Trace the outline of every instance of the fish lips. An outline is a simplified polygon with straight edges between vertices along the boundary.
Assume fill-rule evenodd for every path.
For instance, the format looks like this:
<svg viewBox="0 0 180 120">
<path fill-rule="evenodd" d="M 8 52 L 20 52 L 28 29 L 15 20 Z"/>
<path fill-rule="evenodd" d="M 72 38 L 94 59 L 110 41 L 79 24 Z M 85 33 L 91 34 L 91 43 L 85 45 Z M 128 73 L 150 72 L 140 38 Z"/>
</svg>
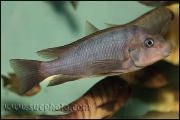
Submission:
<svg viewBox="0 0 180 120">
<path fill-rule="evenodd" d="M 169 44 L 165 46 L 164 50 L 161 52 L 162 55 L 166 57 L 170 55 L 171 54 L 173 50 L 173 46 L 171 42 L 169 42 Z"/>
<path fill-rule="evenodd" d="M 172 50 L 169 50 L 169 51 L 162 54 L 162 55 L 166 57 L 170 55 L 172 52 Z"/>
</svg>

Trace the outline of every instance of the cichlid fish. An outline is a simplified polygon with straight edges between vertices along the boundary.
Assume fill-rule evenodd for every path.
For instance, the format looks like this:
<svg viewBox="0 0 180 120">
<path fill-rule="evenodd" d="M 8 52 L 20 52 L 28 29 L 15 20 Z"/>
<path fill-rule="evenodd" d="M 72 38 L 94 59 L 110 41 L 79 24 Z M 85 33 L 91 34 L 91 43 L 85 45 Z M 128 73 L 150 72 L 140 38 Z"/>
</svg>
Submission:
<svg viewBox="0 0 180 120">
<path fill-rule="evenodd" d="M 91 88 L 82 96 L 73 102 L 66 106 L 60 109 L 59 111 L 68 112 L 70 113 L 63 115 L 42 115 L 38 116 L 38 118 L 43 119 L 103 119 L 111 117 L 114 113 L 122 107 L 128 100 L 132 92 L 131 88 L 128 85 L 124 80 L 116 76 L 110 76 L 112 77 L 107 77 L 97 83 Z M 80 105 L 82 106 L 83 104 L 83 108 L 78 109 Z M 72 110 L 74 111 L 70 111 L 70 109 Z"/>
<path fill-rule="evenodd" d="M 32 89 L 35 85 L 39 83 L 48 77 L 55 75 L 57 75 L 49 82 L 48 86 L 51 86 L 61 84 L 65 82 L 76 80 L 83 78 L 89 77 L 104 76 L 111 76 L 138 70 L 154 63 L 170 55 L 173 48 L 172 43 L 161 36 L 145 28 L 138 26 L 134 25 L 120 28 L 116 27 L 110 28 L 103 30 L 99 30 L 92 25 L 87 21 L 87 25 L 89 29 L 89 33 L 92 33 L 92 31 L 96 31 L 96 32 L 65 46 L 46 49 L 37 52 L 39 56 L 46 58 L 52 58 L 55 60 L 45 62 L 32 60 L 14 59 L 10 59 L 10 64 L 19 79 L 20 93 L 23 94 Z"/>
<path fill-rule="evenodd" d="M 164 6 L 173 4 L 178 3 L 180 2 L 178 1 L 139 1 L 139 2 L 148 6 Z"/>
<path fill-rule="evenodd" d="M 174 13 L 172 11 L 165 7 L 159 7 L 157 8 L 152 10 L 146 13 L 134 20 L 130 22 L 123 25 L 118 25 L 105 23 L 107 27 L 123 27 L 129 25 L 136 25 L 147 28 L 148 30 L 153 31 L 158 34 L 163 35 L 167 32 L 174 22 Z"/>
</svg>

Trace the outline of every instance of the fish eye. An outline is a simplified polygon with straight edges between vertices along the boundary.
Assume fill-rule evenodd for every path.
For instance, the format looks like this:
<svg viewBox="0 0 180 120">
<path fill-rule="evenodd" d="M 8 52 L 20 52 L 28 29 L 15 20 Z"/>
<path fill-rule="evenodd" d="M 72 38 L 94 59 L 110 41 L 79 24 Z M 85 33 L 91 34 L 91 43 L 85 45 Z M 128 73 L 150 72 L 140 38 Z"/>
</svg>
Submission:
<svg viewBox="0 0 180 120">
<path fill-rule="evenodd" d="M 146 46 L 150 48 L 151 47 L 154 45 L 154 40 L 151 38 L 146 38 L 144 42 Z"/>
</svg>

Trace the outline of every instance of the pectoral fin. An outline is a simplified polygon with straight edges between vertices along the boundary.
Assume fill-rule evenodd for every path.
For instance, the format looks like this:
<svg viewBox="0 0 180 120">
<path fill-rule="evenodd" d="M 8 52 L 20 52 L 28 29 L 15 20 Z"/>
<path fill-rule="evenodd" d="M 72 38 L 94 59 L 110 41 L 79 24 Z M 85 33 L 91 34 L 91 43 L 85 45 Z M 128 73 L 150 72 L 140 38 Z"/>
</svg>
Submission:
<svg viewBox="0 0 180 120">
<path fill-rule="evenodd" d="M 109 73 L 102 73 L 94 76 L 94 77 L 98 77 L 109 76 L 113 76 L 118 75 L 123 73 L 118 72 L 114 73 L 116 72 L 111 72 Z"/>
<path fill-rule="evenodd" d="M 93 65 L 88 68 L 91 69 L 92 73 L 97 75 L 101 75 L 105 74 L 104 75 L 113 73 L 113 74 L 115 73 L 120 74 L 116 72 L 112 72 L 112 71 L 119 70 L 123 70 L 127 68 L 128 66 L 128 60 L 101 60 L 99 61 L 98 61 L 92 64 Z"/>
</svg>

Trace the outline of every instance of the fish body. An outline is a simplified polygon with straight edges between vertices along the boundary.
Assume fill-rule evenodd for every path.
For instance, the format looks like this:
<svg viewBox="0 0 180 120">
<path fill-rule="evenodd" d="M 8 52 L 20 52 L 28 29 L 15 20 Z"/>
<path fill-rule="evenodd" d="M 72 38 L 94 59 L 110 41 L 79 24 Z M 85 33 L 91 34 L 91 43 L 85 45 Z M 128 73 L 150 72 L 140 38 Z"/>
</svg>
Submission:
<svg viewBox="0 0 180 120">
<path fill-rule="evenodd" d="M 97 83 L 91 88 L 83 95 L 79 98 L 68 105 L 67 109 L 66 106 L 57 111 L 60 111 L 68 112 L 70 113 L 63 115 L 39 115 L 38 118 L 43 119 L 96 119 L 109 118 L 127 102 L 132 92 L 131 89 L 126 82 L 122 79 L 116 76 L 109 76 L 111 77 L 106 77 L 106 78 Z M 81 104 L 84 107 L 79 109 L 77 109 Z M 69 112 L 70 109 L 72 110 L 74 110 Z"/>
<path fill-rule="evenodd" d="M 161 35 L 164 35 L 169 29 L 173 24 L 174 22 L 174 13 L 172 11 L 165 7 L 158 7 L 142 15 L 136 19 L 130 22 L 123 25 L 116 25 L 105 23 L 107 27 L 123 27 L 129 25 L 136 25 L 146 28 L 151 31 L 155 31 L 153 32 L 157 33 Z"/>
<path fill-rule="evenodd" d="M 90 35 L 89 37 L 82 39 L 82 41 L 77 41 L 81 43 L 79 43 L 74 46 L 70 48 L 70 50 L 65 52 L 63 56 L 61 56 L 61 58 L 51 62 L 44 63 L 44 68 L 50 70 L 46 72 L 50 74 L 50 75 L 59 74 L 59 72 L 63 74 L 74 75 L 82 75 L 87 76 L 98 75 L 106 72 L 105 68 L 106 70 L 107 68 L 107 74 L 110 70 L 108 69 L 114 70 L 118 70 L 119 68 L 122 72 L 126 72 L 122 70 L 125 69 L 129 67 L 127 66 L 118 66 L 116 69 L 117 64 L 124 64 L 121 62 L 124 62 L 127 58 L 127 62 L 131 63 L 132 62 L 129 58 L 127 46 L 130 42 L 131 38 L 133 38 L 134 33 L 134 29 L 138 28 L 134 26 L 135 27 L 130 27 L 120 30 L 114 30 L 106 32 L 101 32 L 98 34 L 94 35 Z M 126 38 L 123 36 L 129 33 Z M 114 65 L 113 67 L 113 63 L 115 63 Z"/>
<path fill-rule="evenodd" d="M 54 60 L 46 62 L 29 60 L 15 59 L 10 60 L 10 64 L 20 81 L 19 83 L 20 87 L 20 93 L 23 94 L 30 90 L 33 87 L 48 77 L 55 75 L 58 75 L 52 79 L 48 85 L 49 86 L 57 85 L 62 83 L 79 79 L 87 77 L 98 76 L 110 76 L 129 72 L 137 70 L 152 64 L 170 55 L 173 47 L 170 41 L 166 40 L 161 36 L 145 28 L 135 25 L 119 28 L 118 27 L 105 29 L 105 30 L 98 31 L 85 37 L 70 44 L 61 47 L 51 48 L 39 51 L 38 50 L 38 55 L 48 58 L 54 58 Z"/>
</svg>

